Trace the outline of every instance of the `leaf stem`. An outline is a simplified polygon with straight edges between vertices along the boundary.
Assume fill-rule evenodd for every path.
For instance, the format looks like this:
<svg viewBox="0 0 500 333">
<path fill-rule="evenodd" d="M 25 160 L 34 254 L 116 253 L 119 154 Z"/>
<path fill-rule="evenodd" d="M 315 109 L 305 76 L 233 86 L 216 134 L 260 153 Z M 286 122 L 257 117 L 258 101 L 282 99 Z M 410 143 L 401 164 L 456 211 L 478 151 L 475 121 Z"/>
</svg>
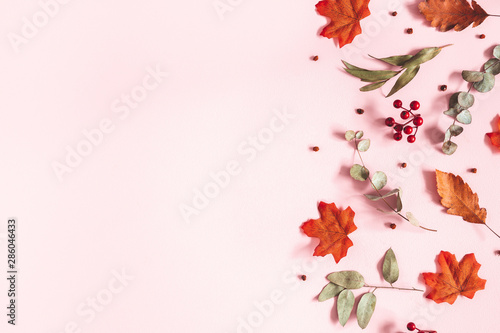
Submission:
<svg viewBox="0 0 500 333">
<path fill-rule="evenodd" d="M 364 287 L 375 288 L 375 289 L 373 292 L 377 289 L 392 289 L 408 291 L 415 291 L 424 292 L 424 290 L 413 288 L 415 287 L 409 288 L 403 288 L 391 286 L 376 286 L 366 285 L 366 283 Z"/>
<path fill-rule="evenodd" d="M 499 238 L 500 238 L 500 235 L 499 235 L 485 223 L 485 226 L 493 233 Z"/>
</svg>

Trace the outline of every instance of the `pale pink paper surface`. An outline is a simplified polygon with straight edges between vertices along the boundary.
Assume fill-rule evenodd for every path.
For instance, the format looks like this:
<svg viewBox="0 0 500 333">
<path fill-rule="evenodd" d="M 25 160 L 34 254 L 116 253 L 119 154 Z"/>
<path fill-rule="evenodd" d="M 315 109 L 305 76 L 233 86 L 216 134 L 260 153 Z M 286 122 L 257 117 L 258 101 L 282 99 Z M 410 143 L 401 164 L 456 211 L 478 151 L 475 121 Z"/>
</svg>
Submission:
<svg viewBox="0 0 500 333">
<path fill-rule="evenodd" d="M 42 9 L 38 2 L 0 2 L 1 63 L 0 180 L 1 189 L 0 232 L 5 234 L 7 217 L 18 217 L 19 266 L 17 326 L 11 326 L 2 312 L 1 332 L 242 332 L 361 332 L 353 315 L 343 329 L 332 312 L 333 301 L 318 303 L 315 299 L 331 271 L 359 270 L 371 284 L 383 284 L 378 264 L 390 246 L 398 257 L 401 273 L 398 285 L 425 289 L 420 273 L 436 271 L 435 257 L 442 249 L 461 256 L 473 252 L 482 265 L 478 276 L 487 279 L 486 290 L 478 292 L 473 300 L 459 298 L 454 305 L 438 305 L 417 293 L 379 290 L 377 308 L 366 332 L 401 333 L 410 319 L 422 327 L 444 332 L 497 332 L 500 257 L 495 256 L 500 240 L 483 227 L 465 223 L 458 217 L 444 214 L 435 190 L 434 169 L 460 174 L 480 196 L 480 205 L 488 209 L 488 224 L 500 232 L 500 212 L 497 175 L 500 155 L 484 137 L 494 129 L 500 102 L 500 87 L 484 95 L 476 93 L 472 123 L 456 141 L 460 147 L 453 157 L 444 156 L 432 132 L 445 130 L 452 121 L 442 113 L 452 92 L 468 89 L 459 72 L 464 69 L 479 70 L 500 40 L 497 35 L 500 20 L 490 17 L 478 28 L 442 34 L 429 26 L 416 10 L 417 2 L 371 1 L 371 16 L 361 22 L 365 33 L 340 51 L 333 41 L 317 36 L 326 20 L 315 13 L 315 1 L 222 1 L 227 11 L 219 15 L 212 1 L 71 1 L 62 5 L 46 24 L 16 52 L 8 38 L 9 33 L 21 34 L 24 16 L 29 20 Z M 403 187 L 405 208 L 438 233 L 419 230 L 401 220 L 378 213 L 362 196 L 369 188 L 350 179 L 347 168 L 357 161 L 351 146 L 340 137 L 346 129 L 363 129 L 373 144 L 364 157 L 369 168 L 397 176 L 388 185 Z M 385 68 L 367 55 L 380 57 L 414 52 L 421 48 L 453 44 L 432 61 L 423 65 L 416 79 L 392 98 L 384 99 L 391 85 L 370 93 L 358 92 L 361 82 L 341 71 L 341 58 L 362 67 Z M 352 206 L 358 230 L 351 235 L 354 245 L 337 265 L 331 256 L 315 259 L 311 254 L 317 243 L 300 233 L 300 223 L 318 216 L 317 201 L 335 202 L 341 208 Z M 416 143 L 394 142 L 381 120 L 399 114 L 391 105 L 396 97 L 406 104 L 419 99 L 425 123 Z M 67 145 L 74 149 L 86 139 L 82 131 L 96 129 L 107 118 L 113 128 L 60 182 L 53 168 L 54 162 L 65 163 Z M 169 73 L 128 115 L 112 107 L 114 102 L 143 84 L 151 68 Z M 181 207 L 192 206 L 198 192 L 211 187 L 215 192 L 208 205 L 185 219 Z M 233 173 L 215 189 L 212 176 L 229 167 Z M 4 278 L 0 284 L 0 304 L 7 304 L 7 284 Z M 500 3 L 482 1 L 487 12 L 500 13 Z M 107 304 L 90 311 L 89 297 Z M 266 143 L 251 149 L 253 137 L 260 135 Z M 5 262 L 6 240 L 2 237 L 0 261 Z M 275 118 L 287 110 L 294 118 Z M 134 277 L 121 283 L 116 274 Z M 398 223 L 395 231 L 386 227 L 389 222 Z M 447 92 L 437 90 L 441 84 L 448 84 Z M 362 116 L 354 112 L 358 107 L 366 109 Z M 408 168 L 400 170 L 399 163 L 408 162 Z M 472 167 L 479 168 L 476 175 L 467 171 Z M 411 26 L 412 36 L 403 32 Z M 297 277 L 306 273 L 305 283 Z M 309 150 L 319 145 L 319 153 Z M 388 14 L 397 9 L 396 18 Z"/>
</svg>

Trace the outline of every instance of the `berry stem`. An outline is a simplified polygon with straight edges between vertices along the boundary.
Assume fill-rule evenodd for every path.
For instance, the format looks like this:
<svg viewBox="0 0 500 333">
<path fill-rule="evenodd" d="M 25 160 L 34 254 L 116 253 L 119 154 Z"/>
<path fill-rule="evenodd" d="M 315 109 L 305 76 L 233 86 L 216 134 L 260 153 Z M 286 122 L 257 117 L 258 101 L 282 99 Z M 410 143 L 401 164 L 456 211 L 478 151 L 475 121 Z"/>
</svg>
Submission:
<svg viewBox="0 0 500 333">
<path fill-rule="evenodd" d="M 413 288 L 415 287 L 409 288 L 403 288 L 391 286 L 376 286 L 366 285 L 365 283 L 364 287 L 372 288 L 376 288 L 375 289 L 373 292 L 377 289 L 393 289 L 407 291 L 415 291 L 424 292 L 424 290 Z"/>
</svg>

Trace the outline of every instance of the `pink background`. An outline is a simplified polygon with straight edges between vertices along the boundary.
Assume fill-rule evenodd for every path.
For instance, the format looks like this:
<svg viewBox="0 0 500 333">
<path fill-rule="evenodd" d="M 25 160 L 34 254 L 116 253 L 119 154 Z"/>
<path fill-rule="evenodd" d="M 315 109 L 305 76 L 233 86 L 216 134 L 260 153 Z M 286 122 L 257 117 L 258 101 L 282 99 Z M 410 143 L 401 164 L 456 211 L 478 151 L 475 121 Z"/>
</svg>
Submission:
<svg viewBox="0 0 500 333">
<path fill-rule="evenodd" d="M 472 301 L 461 296 L 452 306 L 426 300 L 421 293 L 378 290 L 378 305 L 367 332 L 404 332 L 408 320 L 439 332 L 498 331 L 499 257 L 500 241 L 484 227 L 465 223 L 458 217 L 444 214 L 435 189 L 434 168 L 460 174 L 480 196 L 480 205 L 487 208 L 490 226 L 500 232 L 500 207 L 497 196 L 499 153 L 489 145 L 484 134 L 493 130 L 500 104 L 500 87 L 486 94 L 476 94 L 472 123 L 456 141 L 460 149 L 451 157 L 441 154 L 439 134 L 453 122 L 442 113 L 452 92 L 468 89 L 459 72 L 464 69 L 477 70 L 489 57 L 498 40 L 499 18 L 489 18 L 478 28 L 442 34 L 429 26 L 415 9 L 417 1 L 371 1 L 371 16 L 361 21 L 365 33 L 340 51 L 331 40 L 317 36 L 326 19 L 315 13 L 315 1 L 220 0 L 232 9 L 218 16 L 213 0 L 183 1 L 71 1 L 59 5 L 57 13 L 16 51 L 7 36 L 21 33 L 24 17 L 30 20 L 42 10 L 38 1 L 0 1 L 1 69 L 0 84 L 2 117 L 0 128 L 1 233 L 5 236 L 8 216 L 18 217 L 19 274 L 18 325 L 11 328 L 2 312 L 1 332 L 243 332 L 360 332 L 354 314 L 343 329 L 332 311 L 333 300 L 319 304 L 315 299 L 331 271 L 359 270 L 370 284 L 384 284 L 378 268 L 385 251 L 392 246 L 401 265 L 398 286 L 424 288 L 420 273 L 436 271 L 435 257 L 442 249 L 461 256 L 473 252 L 482 265 L 478 276 L 487 279 L 486 290 L 478 292 Z M 362 129 L 373 144 L 364 157 L 368 167 L 392 175 L 389 187 L 403 186 L 405 210 L 412 211 L 425 226 L 438 229 L 437 233 L 424 232 L 395 217 L 380 214 L 363 196 L 369 186 L 350 179 L 347 168 L 358 162 L 351 145 L 340 138 L 347 129 Z M 416 79 L 392 98 L 383 98 L 392 85 L 370 93 L 359 93 L 360 82 L 341 71 L 341 58 L 362 67 L 385 68 L 368 57 L 411 53 L 425 47 L 454 44 L 422 67 Z M 335 202 L 340 208 L 353 207 L 358 228 L 350 237 L 355 244 L 337 265 L 331 256 L 320 258 L 311 256 L 317 242 L 300 233 L 299 226 L 309 218 L 317 218 L 317 201 Z M 419 99 L 425 123 L 415 144 L 393 142 L 381 119 L 399 114 L 391 105 L 396 97 L 406 104 Z M 68 147 L 74 149 L 86 139 L 81 131 L 96 129 L 105 118 L 114 128 L 60 181 L 53 169 L 54 162 L 64 163 Z M 115 112 L 111 105 L 124 94 L 140 91 L 148 67 L 170 73 L 127 115 Z M 193 205 L 195 193 L 209 186 L 214 194 L 207 206 L 185 219 L 180 209 Z M 229 163 L 233 171 L 223 188 L 213 188 L 211 173 L 220 173 Z M 295 117 L 283 126 L 273 118 L 285 109 Z M 500 2 L 481 1 L 486 11 L 500 14 Z M 0 304 L 7 304 L 7 280 L 0 279 Z M 2 267 L 6 268 L 6 238 L 0 238 Z M 266 143 L 251 149 L 251 140 L 260 133 Z M 114 276 L 123 270 L 132 278 L 120 284 Z M 94 298 L 103 305 L 92 311 L 86 303 Z M 448 92 L 438 91 L 440 84 L 448 84 Z M 367 111 L 361 116 L 354 111 L 358 106 Z M 386 227 L 391 221 L 397 224 L 396 231 Z M 403 33 L 409 26 L 415 30 L 412 35 Z M 399 169 L 399 163 L 408 162 L 408 169 Z M 320 146 L 320 152 L 311 152 L 310 146 Z M 467 171 L 472 167 L 479 168 L 476 175 Z M 305 283 L 297 277 L 306 273 Z M 309 58 L 319 55 L 317 63 Z"/>
</svg>

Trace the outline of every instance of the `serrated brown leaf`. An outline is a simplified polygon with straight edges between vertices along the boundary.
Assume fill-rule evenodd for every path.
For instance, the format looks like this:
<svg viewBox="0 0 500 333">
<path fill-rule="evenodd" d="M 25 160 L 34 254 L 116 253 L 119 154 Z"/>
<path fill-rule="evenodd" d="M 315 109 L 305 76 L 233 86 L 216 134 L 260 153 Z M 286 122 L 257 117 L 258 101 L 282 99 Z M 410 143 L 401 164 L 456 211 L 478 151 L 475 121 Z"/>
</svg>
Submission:
<svg viewBox="0 0 500 333">
<path fill-rule="evenodd" d="M 438 27 L 440 31 L 448 31 L 452 29 L 456 31 L 460 31 L 466 28 L 472 23 L 474 28 L 479 25 L 489 16 L 477 2 L 473 0 L 470 5 L 466 0 L 427 0 L 419 3 L 418 7 L 420 11 L 431 24 L 432 27 Z"/>
<path fill-rule="evenodd" d="M 433 300 L 437 303 L 441 303 L 446 302 L 450 304 L 454 303 L 459 294 L 472 299 L 476 291 L 485 289 L 486 280 L 481 278 L 477 275 L 478 271 L 481 266 L 477 261 L 473 253 L 465 255 L 459 263 L 454 255 L 446 251 L 442 251 L 438 256 L 438 263 L 442 271 L 441 273 L 423 273 L 425 284 L 431 287 L 431 291 L 426 297 Z"/>
<path fill-rule="evenodd" d="M 447 213 L 449 214 L 461 216 L 465 221 L 478 224 L 486 224 L 487 209 L 479 207 L 479 199 L 477 194 L 472 191 L 468 184 L 466 184 L 460 176 L 436 170 L 437 190 L 442 199 L 441 203 L 444 207 L 448 208 Z"/>
<path fill-rule="evenodd" d="M 314 250 L 314 256 L 324 256 L 331 253 L 337 263 L 347 255 L 348 248 L 352 246 L 353 242 L 349 239 L 348 235 L 357 229 L 353 220 L 355 213 L 349 206 L 344 210 L 338 209 L 334 203 L 328 204 L 324 202 L 320 202 L 318 208 L 320 215 L 320 219 L 311 219 L 304 223 L 301 227 L 305 234 L 310 237 L 315 237 L 320 239 L 320 243 Z"/>
<path fill-rule="evenodd" d="M 351 43 L 355 37 L 362 32 L 360 24 L 360 20 L 370 15 L 370 12 L 368 6 L 370 0 L 322 0 L 316 4 L 317 13 L 330 19 L 332 21 L 326 26 L 325 26 L 320 34 L 325 37 L 330 38 L 337 38 L 339 43 L 340 48 L 347 44 Z"/>
</svg>

